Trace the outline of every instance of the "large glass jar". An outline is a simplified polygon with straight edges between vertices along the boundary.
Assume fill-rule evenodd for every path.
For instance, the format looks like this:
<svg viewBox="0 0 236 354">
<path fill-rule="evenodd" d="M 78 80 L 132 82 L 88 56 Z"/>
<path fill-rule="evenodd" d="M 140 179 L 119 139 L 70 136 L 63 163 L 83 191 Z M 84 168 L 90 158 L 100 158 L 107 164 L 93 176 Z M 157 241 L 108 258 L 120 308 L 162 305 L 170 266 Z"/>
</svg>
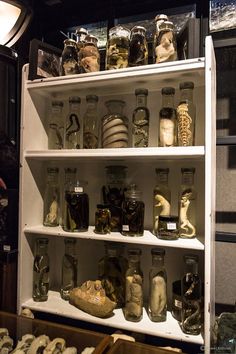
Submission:
<svg viewBox="0 0 236 354">
<path fill-rule="evenodd" d="M 165 250 L 161 248 L 154 248 L 151 250 L 152 258 L 152 266 L 149 273 L 149 299 L 148 314 L 151 321 L 156 322 L 161 322 L 166 321 L 167 315 L 167 276 L 165 267 L 164 262 Z"/>
<path fill-rule="evenodd" d="M 177 107 L 177 123 L 178 145 L 181 146 L 191 146 L 195 145 L 195 122 L 196 110 L 195 106 L 193 102 L 193 96 L 194 82 L 184 82 L 179 84 L 180 92 L 180 101 Z"/>
<path fill-rule="evenodd" d="M 33 300 L 37 302 L 47 301 L 48 297 L 49 283 L 49 267 L 48 244 L 48 239 L 46 238 L 37 238 L 35 244 L 34 258 L 33 269 Z"/>
<path fill-rule="evenodd" d="M 129 55 L 129 66 L 134 66 L 147 65 L 148 63 L 148 47 L 146 37 L 146 30 L 144 27 L 140 26 L 134 26 L 131 30 L 130 44 Z"/>
<path fill-rule="evenodd" d="M 65 238 L 64 241 L 65 246 L 65 250 L 64 255 L 62 261 L 61 285 L 60 293 L 61 297 L 65 300 L 69 300 L 70 291 L 77 286 L 78 265 L 78 261 L 76 251 L 76 239 L 74 238 Z"/>
<path fill-rule="evenodd" d="M 201 311 L 202 313 L 201 304 L 201 282 L 200 277 L 198 271 L 198 255 L 184 255 L 185 269 L 185 273 L 182 279 L 182 312 L 181 327 L 183 332 L 187 334 L 194 335 L 198 335 L 201 331 L 202 320 Z"/>
<path fill-rule="evenodd" d="M 175 89 L 172 87 L 164 87 L 162 90 L 162 105 L 161 109 L 159 113 L 159 140 L 158 145 L 162 147 L 168 147 L 175 146 L 177 143 L 177 129 L 176 110 L 174 107 L 174 99 Z"/>
<path fill-rule="evenodd" d="M 98 148 L 99 136 L 99 119 L 97 109 L 98 96 L 94 95 L 87 95 L 86 98 L 87 106 L 86 111 L 83 117 L 83 147 L 86 149 L 93 149 Z"/>
<path fill-rule="evenodd" d="M 82 148 L 83 144 L 82 125 L 82 121 L 80 113 L 80 105 L 81 101 L 80 97 L 76 96 L 72 96 L 70 97 L 69 98 L 69 112 L 66 118 L 64 134 L 65 135 L 64 140 L 64 148 L 67 149 L 78 149 Z"/>
<path fill-rule="evenodd" d="M 109 30 L 109 37 L 107 42 L 106 55 L 106 70 L 125 68 L 128 67 L 129 48 L 130 42 L 130 30 L 126 28 L 119 25 L 117 25 Z"/>
<path fill-rule="evenodd" d="M 48 149 L 62 149 L 63 147 L 64 131 L 64 123 L 62 115 L 63 103 L 62 101 L 54 100 L 51 103 L 51 110 L 49 119 L 48 142 Z"/>
<path fill-rule="evenodd" d="M 158 36 L 155 37 L 154 49 L 155 51 L 155 63 L 159 63 L 173 61 L 177 60 L 177 47 L 176 38 L 174 30 L 174 26 L 172 22 L 168 21 L 163 21 L 159 26 L 159 31 Z"/>
<path fill-rule="evenodd" d="M 164 14 L 157 14 L 154 20 L 155 24 L 155 29 L 153 39 L 153 54 L 152 52 L 153 58 L 153 63 L 156 63 L 156 55 L 155 51 L 157 40 L 157 39 L 159 36 L 160 30 L 159 28 L 161 23 L 168 21 L 168 16 Z"/>
<path fill-rule="evenodd" d="M 67 75 L 78 74 L 79 72 L 78 59 L 78 55 L 77 44 L 75 40 L 71 39 L 68 39 L 64 40 L 64 47 L 61 58 L 61 74 L 62 76 Z"/>
<path fill-rule="evenodd" d="M 126 320 L 134 322 L 138 322 L 142 319 L 143 313 L 143 273 L 140 267 L 140 262 L 141 250 L 134 247 L 134 249 L 128 249 L 128 268 L 125 275 L 126 281 L 125 305 L 123 309 L 124 315 Z"/>
<path fill-rule="evenodd" d="M 142 194 L 137 188 L 136 184 L 132 184 L 125 193 L 125 199 L 122 205 L 122 235 L 129 236 L 143 236 L 144 230 L 144 217 L 145 207 L 144 203 L 141 199 Z"/>
<path fill-rule="evenodd" d="M 105 106 L 107 107 L 108 113 L 103 117 L 102 122 L 102 148 L 124 148 L 128 147 L 129 134 L 128 133 L 128 119 L 123 115 L 123 110 L 125 106 L 125 102 L 121 100 L 110 100 L 105 102 Z"/>
<path fill-rule="evenodd" d="M 137 89 L 135 90 L 136 100 L 136 107 L 134 111 L 133 110 L 132 121 L 132 147 L 146 147 L 148 146 L 149 138 L 149 121 L 150 113 L 148 108 L 147 107 L 147 102 L 148 90 L 146 89 Z"/>
<path fill-rule="evenodd" d="M 47 169 L 47 181 L 44 196 L 43 218 L 43 225 L 45 226 L 49 226 L 54 227 L 59 225 L 59 221 L 60 199 L 60 195 L 59 184 L 58 179 L 59 169 L 55 167 L 50 167 L 48 168 Z"/>
<path fill-rule="evenodd" d="M 79 70 L 80 73 L 91 72 L 96 72 L 100 70 L 100 54 L 97 45 L 98 40 L 95 36 L 91 35 L 87 35 L 84 39 L 84 41 L 83 46 L 81 46 L 78 54 Z"/>
<path fill-rule="evenodd" d="M 103 202 L 108 206 L 111 213 L 111 220 L 110 225 L 111 231 L 117 231 L 121 232 L 122 222 L 122 205 L 124 198 L 126 173 L 126 167 L 117 165 L 106 166 L 106 186 L 103 186 L 102 189 Z"/>
<path fill-rule="evenodd" d="M 195 168 L 182 168 L 181 171 L 182 174 L 181 179 L 181 186 L 179 196 L 179 234 L 181 238 L 192 238 L 196 237 L 196 191 L 194 187 L 194 178 Z"/>
<path fill-rule="evenodd" d="M 157 236 L 158 234 L 158 229 L 159 217 L 164 215 L 168 215 L 170 214 L 171 200 L 171 192 L 169 188 L 168 183 L 169 168 L 158 168 L 154 171 L 156 171 L 157 179 L 157 183 L 154 189 L 153 194 L 153 234 Z"/>
<path fill-rule="evenodd" d="M 128 267 L 128 263 L 126 259 L 123 255 L 123 246 L 118 243 L 109 242 L 105 242 L 105 256 L 99 260 L 98 267 L 98 276 L 102 283 L 102 285 L 105 290 L 106 294 L 112 301 L 116 302 L 118 308 L 122 308 L 125 304 L 125 275 Z"/>
</svg>

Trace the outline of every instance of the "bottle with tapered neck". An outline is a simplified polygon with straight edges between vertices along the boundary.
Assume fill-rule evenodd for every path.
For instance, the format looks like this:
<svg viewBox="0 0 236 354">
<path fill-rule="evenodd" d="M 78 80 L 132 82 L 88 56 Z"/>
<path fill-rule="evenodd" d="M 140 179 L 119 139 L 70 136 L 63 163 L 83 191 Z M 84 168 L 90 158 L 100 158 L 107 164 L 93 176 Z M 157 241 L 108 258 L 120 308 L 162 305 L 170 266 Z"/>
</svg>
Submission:
<svg viewBox="0 0 236 354">
<path fill-rule="evenodd" d="M 83 147 L 86 149 L 93 149 L 98 148 L 99 138 L 99 119 L 97 110 L 98 96 L 94 95 L 88 95 L 86 96 L 87 108 L 83 118 Z"/>
<path fill-rule="evenodd" d="M 176 114 L 176 110 L 174 107 L 174 101 L 175 89 L 172 87 L 164 87 L 162 90 L 162 105 L 161 109 L 159 113 L 159 140 L 158 145 L 162 147 L 168 147 L 175 146 L 177 143 L 177 127 Z"/>
<path fill-rule="evenodd" d="M 61 288 L 60 292 L 61 296 L 64 300 L 69 300 L 70 291 L 77 286 L 78 266 L 78 261 L 76 253 L 76 239 L 72 238 L 65 238 L 64 242 L 65 246 L 65 251 L 62 262 L 62 271 Z"/>
<path fill-rule="evenodd" d="M 146 89 L 137 89 L 135 90 L 136 100 L 136 107 L 134 111 L 133 110 L 132 125 L 132 146 L 135 147 L 147 147 L 149 142 L 149 121 L 150 113 L 148 108 L 147 107 L 147 102 L 148 90 Z"/>
<path fill-rule="evenodd" d="M 59 169 L 55 167 L 49 167 L 47 170 L 47 180 L 44 197 L 43 219 L 43 225 L 46 226 L 55 227 L 59 225 L 60 202 L 60 196 L 58 180 Z"/>
<path fill-rule="evenodd" d="M 81 101 L 80 97 L 76 96 L 74 96 L 69 98 L 69 112 L 66 118 L 65 126 L 64 139 L 64 148 L 67 149 L 80 149 L 83 147 L 82 122 L 80 112 L 80 105 Z"/>
<path fill-rule="evenodd" d="M 38 238 L 40 239 L 36 239 L 35 246 L 35 251 L 33 267 L 33 300 L 37 302 L 41 302 L 46 301 L 48 300 L 49 282 L 49 267 L 48 244 L 48 239 L 46 238 Z"/>
</svg>

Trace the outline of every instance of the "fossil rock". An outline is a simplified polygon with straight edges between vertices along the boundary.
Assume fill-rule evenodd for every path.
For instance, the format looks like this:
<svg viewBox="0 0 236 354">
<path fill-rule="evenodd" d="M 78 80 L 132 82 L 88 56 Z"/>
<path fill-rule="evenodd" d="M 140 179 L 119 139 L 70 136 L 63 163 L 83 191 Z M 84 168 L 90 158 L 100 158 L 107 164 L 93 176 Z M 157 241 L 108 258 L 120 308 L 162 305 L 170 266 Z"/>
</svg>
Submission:
<svg viewBox="0 0 236 354">
<path fill-rule="evenodd" d="M 105 291 L 102 286 L 100 280 L 92 281 L 90 280 L 83 283 L 81 287 L 74 288 L 70 293 L 69 302 L 73 305 L 86 312 L 94 316 L 102 318 L 108 317 L 112 316 L 113 311 L 116 306 L 116 303 L 112 301 L 106 296 Z"/>
</svg>

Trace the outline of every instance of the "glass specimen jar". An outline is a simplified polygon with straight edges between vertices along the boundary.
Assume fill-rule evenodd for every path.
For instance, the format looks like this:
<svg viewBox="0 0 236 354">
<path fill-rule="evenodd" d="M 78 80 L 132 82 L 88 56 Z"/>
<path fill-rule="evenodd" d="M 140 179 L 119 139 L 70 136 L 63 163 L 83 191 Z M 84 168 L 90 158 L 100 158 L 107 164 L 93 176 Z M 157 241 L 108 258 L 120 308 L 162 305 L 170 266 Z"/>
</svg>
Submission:
<svg viewBox="0 0 236 354">
<path fill-rule="evenodd" d="M 141 89 L 141 88 L 135 90 L 136 100 L 136 107 L 134 111 L 133 110 L 132 121 L 132 147 L 146 147 L 148 146 L 149 138 L 149 121 L 150 113 L 148 108 L 147 107 L 147 102 L 148 90 L 146 89 Z"/>
<path fill-rule="evenodd" d="M 106 234 L 111 232 L 111 213 L 109 207 L 109 205 L 101 204 L 97 204 L 97 209 L 95 213 L 95 227 L 94 232 L 98 234 Z"/>
<path fill-rule="evenodd" d="M 75 34 L 76 36 L 76 41 L 77 45 L 78 53 L 79 54 L 80 49 L 84 46 L 85 40 L 86 35 L 87 37 L 88 32 L 85 28 L 79 27 L 76 30 Z"/>
<path fill-rule="evenodd" d="M 126 173 L 127 167 L 123 166 L 116 165 L 106 166 L 106 186 L 103 186 L 102 189 L 103 203 L 108 204 L 111 214 L 111 221 L 110 223 L 111 231 L 117 231 L 121 232 L 122 222 L 122 204 L 124 199 L 125 185 Z"/>
<path fill-rule="evenodd" d="M 154 49 L 155 51 L 155 63 L 159 63 L 173 61 L 177 60 L 177 49 L 176 38 L 174 30 L 174 26 L 172 22 L 170 21 L 163 21 L 159 26 L 159 31 L 158 36 L 155 37 Z"/>
<path fill-rule="evenodd" d="M 80 97 L 76 96 L 73 96 L 69 97 L 69 112 L 66 118 L 65 124 L 64 135 L 64 148 L 67 149 L 78 149 L 82 148 L 83 144 L 82 127 L 82 121 L 80 113 L 80 105 L 81 101 Z"/>
<path fill-rule="evenodd" d="M 126 283 L 125 302 L 125 306 L 123 309 L 124 315 L 126 320 L 134 322 L 138 322 L 142 319 L 143 313 L 143 273 L 140 267 L 141 250 L 137 248 L 133 248 L 128 250 L 128 268 L 125 275 Z"/>
<path fill-rule="evenodd" d="M 65 224 L 67 217 L 66 213 L 67 213 L 66 205 L 66 201 L 65 199 L 66 195 L 66 191 L 72 191 L 73 189 L 73 187 L 76 183 L 76 177 L 77 169 L 75 168 L 65 168 L 64 171 L 64 181 L 65 181 L 63 186 L 62 193 L 61 213 L 62 215 L 61 225 L 64 230 L 65 230 Z"/>
<path fill-rule="evenodd" d="M 116 308 L 120 308 L 124 307 L 125 303 L 125 276 L 128 266 L 127 259 L 123 256 L 123 252 L 124 248 L 121 244 L 117 243 L 109 242 L 104 242 L 105 250 L 105 255 L 99 260 L 98 267 L 98 276 L 101 281 L 102 285 L 105 290 L 107 296 L 113 301 L 117 304 Z"/>
<path fill-rule="evenodd" d="M 125 199 L 122 205 L 122 229 L 121 234 L 127 236 L 143 236 L 144 230 L 144 217 L 145 207 L 144 203 L 141 199 L 143 194 L 137 188 L 136 184 L 131 184 L 125 193 Z"/>
<path fill-rule="evenodd" d="M 158 228 L 159 216 L 162 215 L 170 215 L 171 201 L 171 192 L 169 188 L 168 183 L 169 168 L 156 168 L 155 170 L 157 178 L 157 183 L 155 187 L 154 186 L 153 197 L 153 234 L 157 236 L 158 234 Z"/>
<path fill-rule="evenodd" d="M 96 72 L 100 70 L 100 54 L 97 45 L 98 40 L 95 36 L 91 35 L 87 35 L 84 39 L 84 41 L 83 46 L 80 47 L 78 55 L 79 71 L 81 73 Z"/>
<path fill-rule="evenodd" d="M 179 84 L 180 92 L 180 101 L 177 107 L 177 126 L 178 142 L 178 146 L 191 146 L 195 145 L 195 126 L 196 108 L 193 102 L 193 96 L 194 82 L 184 82 Z"/>
<path fill-rule="evenodd" d="M 130 67 L 134 66 L 147 65 L 148 63 L 148 47 L 146 37 L 146 31 L 145 27 L 139 26 L 134 26 L 131 30 L 130 40 L 129 53 L 129 65 Z"/>
<path fill-rule="evenodd" d="M 106 55 L 106 70 L 125 68 L 128 67 L 129 48 L 130 42 L 130 30 L 120 25 L 117 25 L 109 30 L 109 37 L 107 42 Z"/>
<path fill-rule="evenodd" d="M 48 138 L 48 149 L 61 149 L 63 148 L 64 128 L 64 124 L 62 116 L 63 102 L 57 100 L 53 100 L 51 103 L 51 110 L 49 119 Z"/>
<path fill-rule="evenodd" d="M 177 143 L 177 129 L 176 110 L 174 107 L 174 101 L 175 89 L 172 87 L 164 87 L 161 92 L 162 92 L 162 105 L 161 109 L 159 113 L 159 138 L 158 145 L 162 147 L 166 147 L 175 146 Z"/>
<path fill-rule="evenodd" d="M 77 286 L 78 265 L 78 261 L 76 251 L 76 239 L 74 238 L 65 238 L 64 240 L 65 250 L 64 255 L 62 261 L 61 285 L 60 293 L 61 297 L 65 300 L 69 300 L 70 291 Z"/>
<path fill-rule="evenodd" d="M 75 40 L 71 39 L 68 39 L 64 40 L 64 47 L 61 58 L 61 75 L 64 76 L 68 75 L 77 74 L 79 73 L 78 60 L 78 55 L 77 44 Z"/>
<path fill-rule="evenodd" d="M 194 178 L 195 168 L 182 168 L 181 171 L 182 176 L 181 177 L 181 186 L 179 196 L 179 236 L 182 238 L 192 238 L 196 237 L 196 199 L 197 195 L 194 186 Z"/>
<path fill-rule="evenodd" d="M 162 322 L 166 321 L 167 315 L 167 275 L 164 263 L 165 250 L 161 248 L 154 248 L 151 250 L 152 258 L 152 266 L 149 273 L 149 299 L 148 314 L 151 321 L 156 322 Z"/>
<path fill-rule="evenodd" d="M 59 225 L 59 221 L 60 199 L 60 192 L 58 180 L 59 169 L 55 167 L 50 167 L 48 168 L 47 169 L 47 181 L 44 195 L 43 212 L 43 225 L 46 226 L 54 227 Z"/>
<path fill-rule="evenodd" d="M 153 39 L 153 54 L 152 52 L 153 58 L 153 63 L 156 63 L 156 55 L 155 51 L 157 40 L 157 39 L 159 36 L 160 30 L 159 28 L 161 23 L 168 21 L 168 16 L 164 14 L 160 14 L 156 15 L 154 20 L 155 24 L 155 29 Z"/>
<path fill-rule="evenodd" d="M 181 327 L 183 332 L 187 334 L 196 335 L 200 334 L 202 321 L 201 310 L 201 282 L 200 277 L 198 271 L 198 255 L 184 255 L 185 269 L 185 273 L 182 279 L 182 312 Z"/>
<path fill-rule="evenodd" d="M 128 141 L 129 137 L 128 132 L 128 121 L 127 117 L 123 114 L 123 110 L 125 106 L 125 102 L 121 100 L 109 100 L 104 103 L 107 108 L 108 112 L 102 119 L 102 148 L 124 148 L 128 147 Z"/>
<path fill-rule="evenodd" d="M 179 220 L 178 216 L 168 215 L 160 215 L 159 218 L 158 226 L 158 230 L 157 237 L 161 239 L 170 240 L 175 240 L 179 238 L 179 230 L 178 226 Z"/>
<path fill-rule="evenodd" d="M 98 148 L 99 136 L 99 119 L 97 110 L 98 96 L 94 95 L 87 95 L 86 98 L 87 106 L 86 111 L 83 117 L 83 147 L 86 149 L 93 149 Z"/>
<path fill-rule="evenodd" d="M 49 283 L 49 268 L 48 243 L 48 239 L 46 238 L 37 238 L 35 244 L 34 258 L 33 267 L 33 300 L 37 302 L 47 301 L 48 297 Z"/>
</svg>

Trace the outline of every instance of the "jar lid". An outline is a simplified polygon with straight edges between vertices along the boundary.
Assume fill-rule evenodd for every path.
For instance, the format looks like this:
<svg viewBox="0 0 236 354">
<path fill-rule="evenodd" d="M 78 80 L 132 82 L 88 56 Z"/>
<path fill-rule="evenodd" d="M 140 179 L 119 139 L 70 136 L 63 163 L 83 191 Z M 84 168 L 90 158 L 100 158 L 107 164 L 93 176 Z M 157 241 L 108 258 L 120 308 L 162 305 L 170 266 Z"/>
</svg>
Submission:
<svg viewBox="0 0 236 354">
<path fill-rule="evenodd" d="M 198 255 L 188 254 L 187 254 L 183 256 L 185 263 L 188 264 L 198 263 L 199 258 Z"/>
<path fill-rule="evenodd" d="M 164 173 L 168 174 L 169 172 L 169 168 L 156 168 L 155 171 L 158 175 L 160 173 Z"/>
<path fill-rule="evenodd" d="M 91 43 L 95 45 L 97 45 L 98 39 L 93 35 L 86 35 L 85 40 L 84 38 L 85 44 L 87 43 Z"/>
<path fill-rule="evenodd" d="M 135 33 L 139 33 L 140 32 L 144 34 L 144 36 L 146 32 L 146 28 L 142 26 L 135 26 L 131 28 L 131 34 Z"/>
<path fill-rule="evenodd" d="M 130 37 L 130 30 L 127 28 L 120 25 L 116 25 L 118 26 L 112 27 L 109 31 L 109 37 L 114 37 L 112 36 L 119 37 L 125 37 L 129 39 Z"/>
<path fill-rule="evenodd" d="M 69 167 L 64 169 L 65 171 L 65 173 L 76 173 L 77 169 L 76 168 L 72 168 Z"/>
<path fill-rule="evenodd" d="M 163 20 L 161 21 L 168 21 L 168 16 L 164 14 L 158 14 L 157 16 L 156 14 L 155 20 L 154 18 L 155 22 Z"/>
<path fill-rule="evenodd" d="M 195 173 L 195 168 L 194 167 L 190 167 L 188 168 L 181 168 L 181 172 L 184 173 Z"/>
<path fill-rule="evenodd" d="M 68 38 L 64 40 L 64 45 L 68 46 L 72 46 L 77 47 L 77 43 L 74 39 Z"/>
<path fill-rule="evenodd" d="M 58 173 L 59 172 L 59 168 L 57 167 L 48 167 L 47 170 L 48 173 Z"/>
<path fill-rule="evenodd" d="M 141 249 L 137 248 L 132 248 L 127 250 L 129 256 L 130 255 L 141 255 L 142 253 Z"/>
<path fill-rule="evenodd" d="M 190 81 L 186 81 L 188 82 L 183 82 L 179 84 L 179 88 L 182 89 L 193 89 L 194 87 L 194 83 Z"/>
<path fill-rule="evenodd" d="M 162 30 L 172 30 L 174 29 L 174 25 L 173 22 L 169 21 L 164 21 L 160 24 L 159 28 L 160 32 Z"/>
<path fill-rule="evenodd" d="M 81 103 L 81 98 L 78 96 L 70 96 L 69 99 L 69 103 Z"/>
<path fill-rule="evenodd" d="M 64 240 L 65 245 L 66 244 L 70 244 L 68 243 L 72 244 L 75 244 L 76 243 L 76 239 L 74 238 L 67 238 L 67 236 Z"/>
<path fill-rule="evenodd" d="M 39 244 L 48 244 L 49 241 L 48 238 L 39 238 L 35 240 L 37 241 L 36 242 Z"/>
<path fill-rule="evenodd" d="M 53 100 L 51 103 L 52 107 L 58 106 L 63 107 L 63 102 L 58 100 Z"/>
<path fill-rule="evenodd" d="M 86 95 L 86 101 L 96 101 L 97 103 L 98 99 L 98 96 L 96 95 Z"/>
<path fill-rule="evenodd" d="M 141 95 L 139 94 L 148 95 L 148 89 L 144 89 L 140 88 L 135 90 L 135 95 Z"/>
<path fill-rule="evenodd" d="M 165 250 L 162 248 L 152 248 L 151 250 L 151 254 L 154 255 L 165 255 Z"/>
<path fill-rule="evenodd" d="M 78 34 L 83 34 L 87 35 L 88 33 L 88 32 L 85 28 L 79 27 L 77 28 L 75 33 Z"/>
<path fill-rule="evenodd" d="M 170 222 L 177 222 L 179 221 L 179 217 L 174 215 L 160 215 L 159 217 L 159 221 Z"/>
<path fill-rule="evenodd" d="M 126 192 L 125 191 L 125 196 L 128 198 L 136 199 L 140 199 L 142 194 L 140 190 L 137 189 L 137 185 L 135 184 L 131 184 L 128 188 Z"/>
<path fill-rule="evenodd" d="M 175 93 L 175 88 L 171 87 L 163 87 L 161 91 L 162 94 L 167 95 L 174 95 Z"/>
</svg>

